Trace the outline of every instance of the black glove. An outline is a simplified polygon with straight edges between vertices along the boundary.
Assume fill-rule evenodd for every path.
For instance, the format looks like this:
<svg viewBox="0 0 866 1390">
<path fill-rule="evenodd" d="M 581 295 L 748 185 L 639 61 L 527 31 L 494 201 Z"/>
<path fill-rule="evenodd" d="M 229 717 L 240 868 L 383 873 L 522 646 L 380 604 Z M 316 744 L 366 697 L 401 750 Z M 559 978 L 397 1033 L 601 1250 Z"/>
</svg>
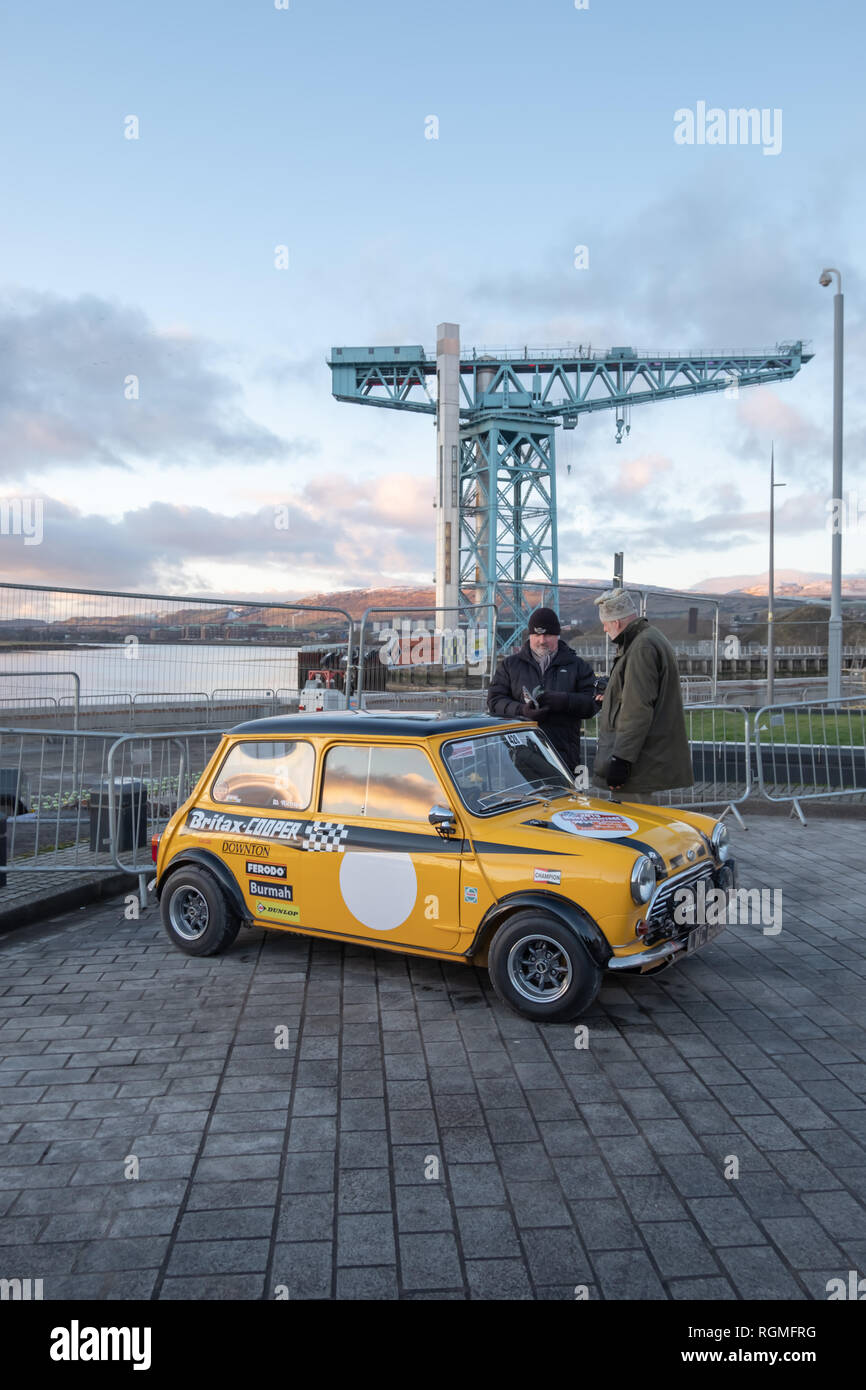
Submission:
<svg viewBox="0 0 866 1390">
<path fill-rule="evenodd" d="M 540 695 L 539 699 L 541 707 L 548 709 L 552 712 L 557 713 L 564 713 L 568 711 L 569 701 L 569 696 L 567 692 L 549 692 L 545 691 Z"/>
<path fill-rule="evenodd" d="M 610 760 L 607 778 L 609 789 L 620 789 L 628 779 L 631 771 L 631 763 L 613 755 Z"/>
<path fill-rule="evenodd" d="M 546 717 L 549 711 L 546 707 L 538 707 L 523 702 L 519 707 L 519 714 L 521 718 L 540 721 Z"/>
</svg>

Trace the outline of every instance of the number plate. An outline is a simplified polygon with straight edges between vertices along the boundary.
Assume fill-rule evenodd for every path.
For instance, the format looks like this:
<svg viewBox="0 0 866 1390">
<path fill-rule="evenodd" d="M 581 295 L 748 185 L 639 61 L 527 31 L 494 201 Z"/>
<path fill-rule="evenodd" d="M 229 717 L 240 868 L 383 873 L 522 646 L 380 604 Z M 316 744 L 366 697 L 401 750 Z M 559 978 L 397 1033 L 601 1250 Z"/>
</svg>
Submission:
<svg viewBox="0 0 866 1390">
<path fill-rule="evenodd" d="M 694 928 L 689 932 L 687 950 L 688 955 L 700 949 L 717 936 L 724 929 L 725 923 L 703 924 Z"/>
</svg>

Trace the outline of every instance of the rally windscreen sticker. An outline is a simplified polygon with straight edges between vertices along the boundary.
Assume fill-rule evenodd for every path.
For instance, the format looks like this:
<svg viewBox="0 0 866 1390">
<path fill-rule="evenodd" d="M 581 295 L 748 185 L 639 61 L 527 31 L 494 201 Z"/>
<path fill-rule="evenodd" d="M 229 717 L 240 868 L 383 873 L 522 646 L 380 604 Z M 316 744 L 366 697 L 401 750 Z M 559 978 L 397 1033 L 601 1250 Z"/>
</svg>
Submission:
<svg viewBox="0 0 866 1390">
<path fill-rule="evenodd" d="M 591 838 L 608 839 L 617 839 L 631 834 L 639 828 L 638 822 L 622 814 L 603 810 L 581 809 L 569 809 L 553 813 L 550 822 L 553 827 L 566 832 Z"/>
</svg>

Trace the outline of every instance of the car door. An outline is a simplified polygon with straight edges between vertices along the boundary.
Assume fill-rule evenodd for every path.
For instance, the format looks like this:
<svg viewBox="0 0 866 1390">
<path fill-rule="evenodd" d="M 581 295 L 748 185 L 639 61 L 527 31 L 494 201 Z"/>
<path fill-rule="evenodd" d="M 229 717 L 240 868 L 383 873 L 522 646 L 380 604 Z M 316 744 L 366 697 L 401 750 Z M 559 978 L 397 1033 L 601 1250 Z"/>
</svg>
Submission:
<svg viewBox="0 0 866 1390">
<path fill-rule="evenodd" d="M 321 840 L 317 877 L 322 903 L 328 907 L 319 926 L 375 942 L 438 951 L 451 951 L 459 942 L 459 890 L 462 838 L 459 822 L 456 836 L 444 839 L 427 820 L 434 804 L 452 806 L 425 748 L 416 744 L 336 742 L 324 751 L 319 804 L 319 833 Z"/>
</svg>

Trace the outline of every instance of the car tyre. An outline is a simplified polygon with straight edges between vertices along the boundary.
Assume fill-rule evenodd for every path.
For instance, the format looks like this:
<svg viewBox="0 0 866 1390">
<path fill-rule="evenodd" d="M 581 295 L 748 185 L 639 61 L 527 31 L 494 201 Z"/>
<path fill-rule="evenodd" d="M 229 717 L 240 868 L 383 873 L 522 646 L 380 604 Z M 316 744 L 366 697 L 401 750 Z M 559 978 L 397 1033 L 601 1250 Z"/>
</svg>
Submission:
<svg viewBox="0 0 866 1390">
<path fill-rule="evenodd" d="M 189 864 L 171 873 L 162 891 L 160 902 L 162 923 L 171 942 L 184 953 L 195 956 L 207 956 L 221 953 L 233 942 L 240 928 L 240 918 L 230 905 L 218 882 L 209 872 Z"/>
<path fill-rule="evenodd" d="M 488 969 L 492 985 L 499 998 L 514 1011 L 540 1022 L 565 1022 L 578 1017 L 590 1007 L 600 991 L 603 973 L 574 931 L 552 914 L 541 911 L 520 911 L 505 922 L 494 935 L 488 954 Z"/>
</svg>

